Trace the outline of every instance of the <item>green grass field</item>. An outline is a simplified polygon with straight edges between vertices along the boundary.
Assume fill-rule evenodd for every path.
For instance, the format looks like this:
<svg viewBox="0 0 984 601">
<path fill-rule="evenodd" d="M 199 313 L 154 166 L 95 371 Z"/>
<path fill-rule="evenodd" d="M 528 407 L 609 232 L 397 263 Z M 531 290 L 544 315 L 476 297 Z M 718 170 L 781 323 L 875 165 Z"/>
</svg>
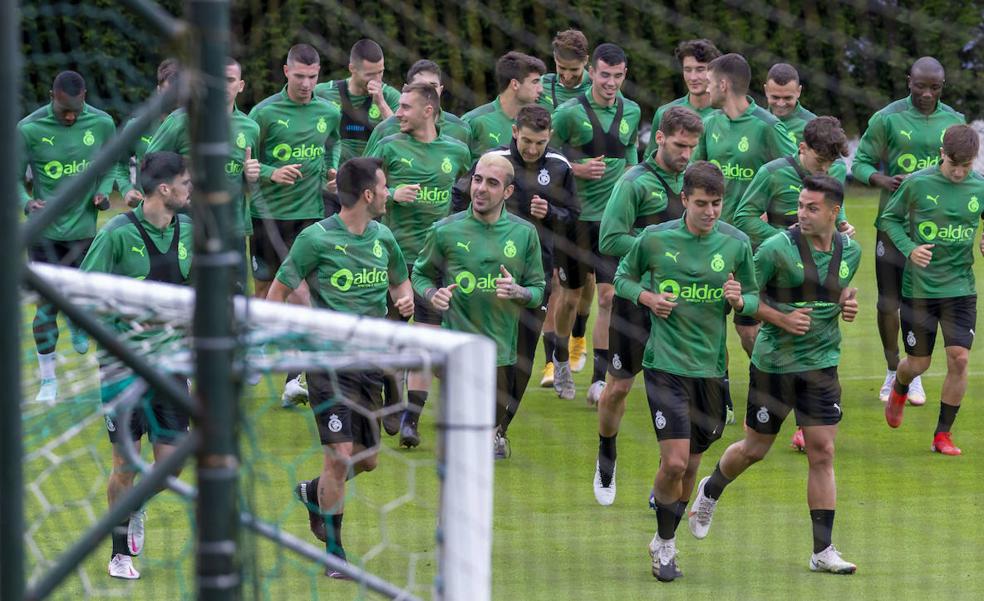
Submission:
<svg viewBox="0 0 984 601">
<path fill-rule="evenodd" d="M 583 401 L 591 364 L 576 378 L 580 390 L 576 401 L 562 401 L 550 390 L 532 387 L 511 430 L 513 457 L 495 466 L 494 598 L 532 600 L 738 599 L 745 600 L 832 599 L 984 599 L 984 577 L 979 572 L 984 540 L 981 474 L 984 470 L 984 418 L 978 407 L 984 388 L 980 349 L 974 350 L 965 405 L 953 432 L 965 455 L 954 459 L 929 452 L 945 361 L 940 348 L 924 381 L 929 401 L 924 408 L 907 408 L 904 426 L 895 432 L 886 426 L 877 393 L 885 372 L 874 319 L 873 226 L 878 197 L 867 190 L 853 189 L 846 209 L 866 253 L 857 279 L 861 312 L 856 323 L 844 325 L 842 420 L 836 459 L 839 500 L 833 540 L 846 558 L 859 564 L 858 574 L 848 577 L 811 573 L 807 568 L 812 542 L 805 497 L 806 458 L 786 445 L 794 426 L 787 422 L 771 455 L 731 486 L 722 498 L 708 539 L 696 541 L 683 524 L 678 532 L 679 564 L 686 577 L 668 585 L 653 579 L 646 547 L 655 529 L 655 515 L 646 504 L 659 456 L 640 378 L 631 394 L 619 438 L 618 498 L 611 508 L 595 504 L 591 486 L 597 445 L 597 417 Z M 411 452 L 396 449 L 396 439 L 386 439 L 379 470 L 354 480 L 345 520 L 345 547 L 374 571 L 427 597 L 435 574 L 434 532 L 437 498 L 433 411 L 423 418 L 424 445 Z M 244 503 L 262 518 L 312 543 L 303 507 L 290 496 L 295 480 L 316 475 L 321 455 L 309 409 L 279 410 L 280 375 L 248 391 L 245 405 L 249 418 L 242 437 Z M 25 464 L 33 566 L 38 555 L 51 559 L 71 543 L 103 508 L 109 449 L 101 419 L 94 419 L 52 454 Z M 145 577 L 133 584 L 110 581 L 104 572 L 110 543 L 106 542 L 53 597 L 63 599 L 128 595 L 136 599 L 178 599 L 193 592 L 193 507 L 166 492 L 149 503 L 148 547 L 136 564 Z M 246 597 L 268 599 L 345 599 L 366 595 L 354 584 L 325 580 L 318 569 L 269 544 L 245 538 Z M 741 437 L 747 382 L 747 361 L 731 333 L 732 391 L 740 419 L 706 455 L 700 475 L 707 475 L 727 445 Z M 25 423 L 34 449 L 95 408 L 92 394 L 75 403 L 65 403 Z M 28 327 L 25 331 L 26 378 L 34 379 Z M 77 363 L 68 347 L 64 369 Z"/>
</svg>

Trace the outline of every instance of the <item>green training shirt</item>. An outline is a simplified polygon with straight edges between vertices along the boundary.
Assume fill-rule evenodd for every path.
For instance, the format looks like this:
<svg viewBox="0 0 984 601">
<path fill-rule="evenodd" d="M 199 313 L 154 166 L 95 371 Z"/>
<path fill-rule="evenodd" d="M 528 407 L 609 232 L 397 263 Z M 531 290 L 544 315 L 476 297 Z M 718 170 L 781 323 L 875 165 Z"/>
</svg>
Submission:
<svg viewBox="0 0 984 601">
<path fill-rule="evenodd" d="M 803 133 L 805 128 L 808 123 L 817 117 L 817 115 L 803 107 L 798 101 L 793 111 L 787 115 L 779 118 L 786 127 L 788 136 L 797 147 L 799 143 L 804 141 Z"/>
<path fill-rule="evenodd" d="M 655 215 L 667 209 L 669 199 L 661 181 L 645 164 L 655 170 L 669 186 L 671 193 L 678 196 L 682 190 L 683 174 L 666 172 L 659 166 L 654 157 L 650 157 L 643 162 L 630 168 L 618 181 L 605 208 L 601 221 L 599 239 L 599 248 L 602 253 L 622 258 L 631 250 L 634 240 L 643 229 L 637 225 L 641 218 Z"/>
<path fill-rule="evenodd" d="M 762 215 L 770 212 L 783 214 L 795 221 L 798 208 L 798 201 L 802 186 L 802 181 L 796 167 L 790 165 L 786 158 L 778 158 L 764 165 L 759 169 L 740 200 L 734 215 L 733 224 L 749 236 L 754 247 L 758 247 L 761 243 L 787 228 L 784 224 L 769 223 L 761 219 Z M 847 168 L 842 160 L 838 160 L 831 165 L 827 175 L 837 179 L 842 185 L 846 183 Z M 837 219 L 838 224 L 846 220 L 846 214 L 843 203 Z M 799 168 L 805 171 L 797 154 L 793 158 Z"/>
<path fill-rule="evenodd" d="M 938 102 L 936 110 L 930 115 L 924 115 L 914 106 L 910 96 L 893 102 L 874 114 L 868 122 L 868 126 L 861 138 L 852 166 L 852 176 L 861 183 L 868 184 L 873 173 L 881 172 L 889 176 L 906 175 L 939 164 L 943 133 L 952 125 L 965 123 L 964 116 L 942 102 Z M 878 213 L 883 210 L 891 194 L 882 188 Z"/>
<path fill-rule="evenodd" d="M 408 134 L 400 133 L 383 139 L 372 151 L 372 156 L 381 158 L 391 196 L 387 202 L 387 211 L 382 220 L 392 231 L 405 255 L 414 259 L 422 248 L 429 229 L 435 223 L 450 214 L 451 191 L 458 177 L 468 172 L 471 160 L 467 146 L 457 140 L 442 134 L 430 143 L 420 142 Z M 393 200 L 392 195 L 398 188 L 415 184 L 421 185 L 415 201 L 404 203 Z"/>
<path fill-rule="evenodd" d="M 657 150 L 658 146 L 655 140 L 655 133 L 658 129 L 663 116 L 668 109 L 678 105 L 692 110 L 704 119 L 716 110 L 709 105 L 702 108 L 696 108 L 689 102 L 689 94 L 660 106 L 655 113 L 652 124 L 650 139 L 645 151 L 645 157 L 650 157 Z"/>
<path fill-rule="evenodd" d="M 150 257 L 139 231 L 122 212 L 113 217 L 99 230 L 80 267 L 81 271 L 100 272 L 129 277 L 140 280 L 145 279 L 150 271 Z M 168 226 L 163 229 L 158 228 L 144 218 L 143 204 L 132 210 L 135 216 L 146 231 L 150 239 L 161 253 L 167 253 L 173 241 L 175 220 L 181 220 L 180 232 L 181 237 L 178 243 L 178 257 L 180 269 L 186 284 L 190 276 L 194 233 L 191 219 L 186 215 L 178 213 Z"/>
<path fill-rule="evenodd" d="M 560 83 L 557 73 L 549 73 L 542 76 L 541 81 L 543 91 L 537 101 L 537 103 L 552 112 L 570 99 L 586 93 L 590 90 L 592 82 L 587 70 L 584 69 L 580 83 L 573 88 L 569 88 Z"/>
<path fill-rule="evenodd" d="M 707 160 L 721 168 L 726 181 L 721 221 L 732 223 L 738 204 L 759 168 L 765 164 L 778 158 L 797 154 L 797 149 L 781 121 L 765 109 L 758 106 L 748 96 L 749 108 L 735 119 L 731 119 L 719 109 L 704 119 L 705 130 L 692 156 L 692 160 Z"/>
<path fill-rule="evenodd" d="M 117 183 L 122 196 L 139 186 L 140 167 L 155 132 L 163 121 L 163 119 L 152 124 L 144 131 L 140 135 L 131 146 L 129 156 L 134 157 L 135 162 L 136 186 L 127 176 Z M 134 119 L 129 119 L 124 127 L 124 131 L 128 129 L 132 126 Z M 120 165 L 125 176 L 127 173 L 127 165 L 125 162 Z"/>
<path fill-rule="evenodd" d="M 622 118 L 617 130 L 619 143 L 625 146 L 625 158 L 604 157 L 606 168 L 602 178 L 594 180 L 577 178 L 577 187 L 582 204 L 581 221 L 600 221 L 613 189 L 627 167 L 638 163 L 637 141 L 641 112 L 638 103 L 619 95 L 618 99 L 624 103 Z M 557 148 L 563 148 L 565 154 L 571 161 L 585 162 L 592 157 L 581 157 L 578 148 L 592 141 L 594 133 L 589 117 L 577 97 L 568 101 L 556 110 L 553 116 L 553 134 L 551 144 Z M 606 108 L 596 104 L 590 91 L 584 94 L 604 131 L 608 131 L 617 112 L 617 102 Z"/>
<path fill-rule="evenodd" d="M 387 295 L 390 286 L 398 286 L 408 279 L 406 260 L 388 227 L 375 221 L 370 221 L 361 236 L 351 233 L 339 215 L 335 214 L 306 228 L 299 234 L 276 275 L 277 280 L 292 289 L 298 288 L 303 281 L 308 281 L 315 306 L 345 313 L 383 318 L 387 312 Z"/>
<path fill-rule="evenodd" d="M 907 178 L 891 197 L 877 221 L 877 227 L 888 235 L 901 253 L 907 257 L 920 244 L 933 244 L 931 261 L 927 267 L 921 268 L 907 260 L 902 281 L 902 296 L 910 298 L 949 298 L 976 294 L 973 264 L 978 224 L 984 215 L 981 208 L 984 201 L 984 177 L 973 171 L 961 182 L 955 183 L 946 178 L 937 166 L 920 171 Z"/>
<path fill-rule="evenodd" d="M 324 217 L 324 204 L 322 198 L 322 189 L 327 180 L 326 141 L 337 132 L 340 116 L 339 110 L 332 104 L 315 95 L 309 103 L 299 104 L 288 98 L 286 85 L 282 91 L 267 98 L 254 107 L 248 116 L 259 125 L 258 152 L 261 169 L 259 190 L 250 206 L 252 218 L 286 220 L 319 219 Z M 271 182 L 271 176 L 276 169 L 289 164 L 301 164 L 302 177 L 289 186 Z"/>
<path fill-rule="evenodd" d="M 50 103 L 39 108 L 18 123 L 18 141 L 20 145 L 18 174 L 23 177 L 29 165 L 33 176 L 32 194 L 28 192 L 23 179 L 18 180 L 18 190 L 22 209 L 31 199 L 50 200 L 60 186 L 87 169 L 98 152 L 115 134 L 116 129 L 112 118 L 106 113 L 88 104 L 84 104 L 73 125 L 65 126 L 56 117 Z M 57 218 L 43 233 L 44 238 L 57 241 L 70 241 L 91 238 L 96 235 L 97 209 L 91 200 L 97 193 L 110 194 L 116 181 L 120 182 L 121 189 L 129 179 L 121 164 L 115 164 L 83 192 L 80 198 Z"/>
<path fill-rule="evenodd" d="M 787 234 L 771 237 L 759 247 L 754 258 L 757 280 L 763 293 L 763 300 L 784 314 L 799 308 L 812 308 L 810 329 L 802 336 L 794 335 L 771 323 L 764 322 L 756 339 L 751 361 L 759 370 L 769 373 L 794 373 L 827 368 L 839 365 L 841 336 L 838 321 L 842 310 L 838 302 L 813 301 L 789 303 L 778 303 L 771 299 L 766 301 L 765 290 L 771 284 L 778 287 L 791 288 L 803 285 L 804 271 L 797 245 Z M 841 233 L 834 233 L 842 239 L 843 251 L 838 273 L 840 287 L 847 287 L 855 276 L 861 259 L 861 249 L 858 243 Z M 810 244 L 811 253 L 821 281 L 825 278 L 833 255 L 833 247 L 827 252 L 817 250 Z"/>
<path fill-rule="evenodd" d="M 342 138 L 343 133 L 339 130 L 333 138 L 335 145 L 331 162 L 333 166 L 342 164 L 352 158 L 363 156 L 368 140 L 353 138 Z M 333 105 L 341 116 L 342 106 L 339 90 L 335 85 L 335 81 L 329 81 L 318 84 L 315 88 L 315 94 Z M 399 106 L 400 91 L 387 84 L 383 83 L 383 92 L 384 100 L 390 109 L 395 112 Z M 373 103 L 368 110 L 368 119 L 370 131 L 376 127 L 383 120 L 379 107 Z M 353 106 L 359 106 L 369 99 L 370 95 L 353 95 L 348 95 Z"/>
<path fill-rule="evenodd" d="M 726 368 L 727 308 L 728 304 L 723 295 L 723 286 L 731 273 L 741 283 L 744 306 L 740 314 L 751 315 L 757 311 L 759 300 L 751 249 L 747 236 L 726 223 L 718 222 L 709 234 L 698 236 L 691 233 L 683 218 L 648 227 L 635 240 L 629 253 L 620 261 L 614 280 L 616 294 L 637 304 L 644 287 L 643 282 L 651 281 L 654 293 L 671 292 L 677 304 L 667 319 L 653 316 L 651 328 L 643 359 L 643 367 L 688 377 L 723 377 Z"/>
<path fill-rule="evenodd" d="M 442 109 L 436 122 L 438 132 L 468 145 L 470 141 L 470 128 L 462 119 Z M 382 121 L 374 128 L 365 148 L 364 156 L 373 156 L 374 147 L 384 138 L 392 135 L 401 133 L 399 121 L 394 115 Z"/>
<path fill-rule="evenodd" d="M 453 291 L 449 309 L 444 312 L 442 326 L 448 329 L 485 335 L 495 341 L 497 348 L 497 366 L 515 365 L 519 316 L 522 306 L 513 300 L 504 300 L 496 297 L 495 280 L 501 277 L 499 265 L 504 265 L 518 284 L 529 289 L 532 295 L 525 307 L 533 308 L 541 306 L 545 285 L 539 239 L 534 225 L 503 210 L 499 219 L 494 224 L 487 224 L 474 217 L 470 207 L 433 225 L 428 233 L 423 249 L 414 263 L 412 277 L 413 289 L 423 297 L 428 289 L 455 283 L 459 286 Z"/>
<path fill-rule="evenodd" d="M 470 140 L 469 145 L 473 164 L 486 151 L 504 144 L 509 144 L 512 138 L 512 127 L 514 123 L 514 119 L 504 114 L 498 97 L 491 102 L 473 109 L 462 116 L 462 120 L 469 125 L 470 133 Z"/>
</svg>

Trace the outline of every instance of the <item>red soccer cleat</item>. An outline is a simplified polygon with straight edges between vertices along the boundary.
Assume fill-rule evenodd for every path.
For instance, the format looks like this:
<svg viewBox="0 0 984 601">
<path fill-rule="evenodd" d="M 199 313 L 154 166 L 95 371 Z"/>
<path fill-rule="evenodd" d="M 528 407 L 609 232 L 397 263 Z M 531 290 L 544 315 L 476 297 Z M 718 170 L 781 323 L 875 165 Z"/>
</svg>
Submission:
<svg viewBox="0 0 984 601">
<path fill-rule="evenodd" d="M 894 389 L 894 381 L 892 387 L 888 401 L 885 407 L 885 416 L 887 424 L 892 428 L 898 428 L 902 423 L 904 407 L 907 399 L 907 394 L 900 394 Z"/>
<path fill-rule="evenodd" d="M 797 428 L 792 437 L 791 442 L 791 446 L 796 450 L 801 452 L 805 452 L 805 439 L 804 434 L 802 428 Z"/>
<path fill-rule="evenodd" d="M 951 456 L 961 455 L 962 451 L 952 443 L 950 432 L 940 432 L 935 435 L 931 448 L 932 451 Z"/>
</svg>

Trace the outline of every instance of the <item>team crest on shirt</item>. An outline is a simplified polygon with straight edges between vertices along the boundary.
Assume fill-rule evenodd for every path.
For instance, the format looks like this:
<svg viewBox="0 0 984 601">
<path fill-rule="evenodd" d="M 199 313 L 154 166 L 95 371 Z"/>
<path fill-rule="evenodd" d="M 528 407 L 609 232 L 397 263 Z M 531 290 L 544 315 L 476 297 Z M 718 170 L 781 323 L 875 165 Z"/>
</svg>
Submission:
<svg viewBox="0 0 984 601">
<path fill-rule="evenodd" d="M 382 247 L 378 239 L 374 241 L 374 244 L 372 250 L 372 254 L 377 258 L 381 258 L 383 253 Z"/>
<path fill-rule="evenodd" d="M 505 245 L 503 249 L 503 254 L 508 258 L 512 258 L 516 256 L 517 252 L 517 248 L 512 240 L 508 240 Z"/>
<path fill-rule="evenodd" d="M 381 112 L 379 107 L 375 104 L 373 104 L 368 111 L 368 115 L 371 119 L 376 120 L 381 116 Z"/>
<path fill-rule="evenodd" d="M 558 270 L 558 279 L 561 281 L 566 282 L 567 280 L 567 275 L 565 270 L 563 267 L 559 267 Z"/>
<path fill-rule="evenodd" d="M 443 173 L 449 174 L 453 171 L 453 166 L 449 158 L 450 157 L 445 156 L 440 166 Z"/>
<path fill-rule="evenodd" d="M 714 254 L 710 264 L 711 269 L 716 272 L 719 272 L 723 270 L 725 266 L 725 262 L 721 254 Z"/>
<path fill-rule="evenodd" d="M 917 340 L 912 329 L 907 334 L 906 339 L 906 343 L 909 347 L 913 347 L 917 344 Z"/>
<path fill-rule="evenodd" d="M 657 429 L 661 430 L 666 427 L 667 422 L 666 418 L 661 411 L 657 411 L 654 417 L 654 424 Z"/>
<path fill-rule="evenodd" d="M 619 128 L 619 133 L 622 135 L 626 135 L 629 133 L 630 129 L 628 122 L 623 118 L 620 123 Z"/>
<path fill-rule="evenodd" d="M 977 195 L 971 197 L 967 206 L 969 211 L 973 213 L 977 213 L 980 209 L 980 206 Z"/>
<path fill-rule="evenodd" d="M 550 184 L 551 180 L 550 176 L 546 168 L 541 169 L 537 177 L 537 181 L 539 185 L 545 186 Z"/>
<path fill-rule="evenodd" d="M 617 370 L 622 370 L 622 362 L 619 354 L 615 353 L 612 358 L 612 366 Z"/>
<path fill-rule="evenodd" d="M 770 415 L 768 409 L 765 407 L 761 407 L 756 414 L 756 418 L 759 423 L 764 424 L 768 423 L 770 419 Z"/>
<path fill-rule="evenodd" d="M 325 133 L 327 130 L 327 123 L 324 117 L 319 117 L 319 118 L 316 124 L 316 128 L 319 133 Z"/>
<path fill-rule="evenodd" d="M 239 132 L 236 138 L 236 143 L 237 147 L 241 149 L 245 149 L 246 145 L 246 138 L 243 132 Z"/>
<path fill-rule="evenodd" d="M 184 244 L 184 243 L 179 241 L 178 246 L 178 256 L 179 260 L 183 260 L 187 259 L 188 255 L 187 249 Z"/>
<path fill-rule="evenodd" d="M 738 150 L 741 152 L 748 152 L 750 145 L 747 136 L 742 136 L 738 144 Z"/>
<path fill-rule="evenodd" d="M 846 279 L 850 274 L 849 266 L 846 262 L 842 260 L 839 269 L 839 278 Z"/>
<path fill-rule="evenodd" d="M 340 419 L 337 415 L 333 413 L 329 417 L 328 424 L 328 428 L 331 432 L 336 433 L 340 432 L 342 428 L 342 423 Z"/>
<path fill-rule="evenodd" d="M 95 138 L 93 132 L 90 130 L 85 130 L 82 140 L 83 144 L 87 146 L 92 146 L 95 142 Z"/>
</svg>

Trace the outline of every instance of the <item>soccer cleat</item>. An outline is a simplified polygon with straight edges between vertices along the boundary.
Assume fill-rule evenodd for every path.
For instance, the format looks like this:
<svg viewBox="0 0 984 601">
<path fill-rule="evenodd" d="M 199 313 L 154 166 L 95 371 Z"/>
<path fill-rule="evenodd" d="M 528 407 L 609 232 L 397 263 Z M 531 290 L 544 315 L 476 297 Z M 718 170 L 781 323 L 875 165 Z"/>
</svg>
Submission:
<svg viewBox="0 0 984 601">
<path fill-rule="evenodd" d="M 131 580 L 135 580 L 140 578 L 140 573 L 133 567 L 132 560 L 130 556 L 117 553 L 113 556 L 108 565 L 108 572 L 110 577 Z"/>
<path fill-rule="evenodd" d="M 400 446 L 410 449 L 419 446 L 420 442 L 417 419 L 411 419 L 409 413 L 405 411 L 402 416 L 399 430 L 400 438 L 399 442 Z"/>
<path fill-rule="evenodd" d="M 791 439 L 791 446 L 796 450 L 801 452 L 805 452 L 805 439 L 804 434 L 802 428 L 798 427 L 794 433 Z"/>
<path fill-rule="evenodd" d="M 707 476 L 702 479 L 699 484 L 696 497 L 692 505 L 692 509 L 688 513 L 688 522 L 689 528 L 693 536 L 698 539 L 704 539 L 708 534 L 717 501 L 708 497 L 704 493 L 705 486 L 711 477 Z"/>
<path fill-rule="evenodd" d="M 548 388 L 554 385 L 555 379 L 554 380 L 555 367 L 553 361 L 548 361 L 544 366 L 540 382 L 540 386 L 543 387 Z"/>
<path fill-rule="evenodd" d="M 600 470 L 600 465 L 596 461 L 596 469 L 593 483 L 595 500 L 602 506 L 609 506 L 613 504 L 616 494 L 616 466 L 613 466 L 611 481 L 607 487 L 602 485 Z"/>
<path fill-rule="evenodd" d="M 586 341 L 585 337 L 572 337 L 569 340 L 569 351 L 571 371 L 577 373 L 584 369 L 586 362 Z"/>
<path fill-rule="evenodd" d="M 569 362 L 562 363 L 558 362 L 553 364 L 555 367 L 553 382 L 553 387 L 559 398 L 567 400 L 573 400 L 576 395 L 576 389 L 572 373 Z"/>
<path fill-rule="evenodd" d="M 493 442 L 494 459 L 499 460 L 508 459 L 511 455 L 511 447 L 507 437 L 497 430 L 494 437 Z"/>
<path fill-rule="evenodd" d="M 910 384 L 907 399 L 909 404 L 915 406 L 921 406 L 925 404 L 926 400 L 926 395 L 921 382 L 921 377 L 917 376 Z"/>
<path fill-rule="evenodd" d="M 383 428 L 387 435 L 393 436 L 399 433 L 402 419 L 402 411 L 392 411 L 384 414 L 382 417 Z"/>
<path fill-rule="evenodd" d="M 961 455 L 962 453 L 961 449 L 955 446 L 952 441 L 950 432 L 940 432 L 935 435 L 931 448 L 932 452 L 937 452 L 945 455 L 954 456 Z"/>
<path fill-rule="evenodd" d="M 600 399 L 602 392 L 607 384 L 603 381 L 599 380 L 591 384 L 587 392 L 587 402 L 589 406 L 596 407 Z"/>
<path fill-rule="evenodd" d="M 300 381 L 300 376 L 288 381 L 285 386 L 282 396 L 282 403 L 281 408 L 290 408 L 297 405 L 306 403 L 308 399 L 308 391 Z"/>
<path fill-rule="evenodd" d="M 309 519 L 309 528 L 313 535 L 321 542 L 326 542 L 327 538 L 327 529 L 323 518 L 319 511 L 312 510 L 312 505 L 308 500 L 308 492 L 307 488 L 311 481 L 303 480 L 296 485 L 294 490 L 296 498 L 303 504 L 307 510 Z M 315 505 L 314 509 L 321 509 Z"/>
<path fill-rule="evenodd" d="M 675 539 L 671 539 L 667 541 L 660 539 L 657 533 L 649 545 L 649 552 L 652 559 L 652 575 L 662 582 L 670 582 L 677 578 L 682 577 L 683 573 L 678 568 L 675 561 L 677 553 L 675 546 Z"/>
<path fill-rule="evenodd" d="M 136 512 L 131 513 L 127 530 L 127 544 L 131 556 L 139 556 L 143 549 L 145 537 L 145 530 L 146 510 L 141 510 Z"/>
<path fill-rule="evenodd" d="M 39 391 L 35 399 L 37 402 L 52 403 L 56 400 L 58 392 L 58 384 L 55 378 L 41 380 Z"/>
<path fill-rule="evenodd" d="M 894 387 L 894 377 L 893 379 L 889 399 L 885 407 L 885 415 L 886 421 L 891 428 L 898 428 L 901 424 L 903 419 L 903 415 L 907 394 L 898 394 Z"/>
<path fill-rule="evenodd" d="M 832 544 L 819 553 L 812 554 L 810 562 L 810 570 L 816 572 L 828 572 L 836 574 L 854 574 L 858 567 L 854 564 L 843 560 L 840 554 Z"/>
<path fill-rule="evenodd" d="M 89 349 L 89 340 L 84 330 L 71 328 L 71 343 L 75 351 L 79 354 L 86 354 Z"/>
<path fill-rule="evenodd" d="M 726 407 L 726 421 L 725 419 L 727 425 L 731 425 L 736 422 L 735 413 L 733 407 L 728 406 L 730 407 Z"/>
<path fill-rule="evenodd" d="M 888 370 L 885 380 L 879 392 L 879 400 L 883 403 L 887 403 L 890 395 L 895 377 L 895 371 Z"/>
</svg>

